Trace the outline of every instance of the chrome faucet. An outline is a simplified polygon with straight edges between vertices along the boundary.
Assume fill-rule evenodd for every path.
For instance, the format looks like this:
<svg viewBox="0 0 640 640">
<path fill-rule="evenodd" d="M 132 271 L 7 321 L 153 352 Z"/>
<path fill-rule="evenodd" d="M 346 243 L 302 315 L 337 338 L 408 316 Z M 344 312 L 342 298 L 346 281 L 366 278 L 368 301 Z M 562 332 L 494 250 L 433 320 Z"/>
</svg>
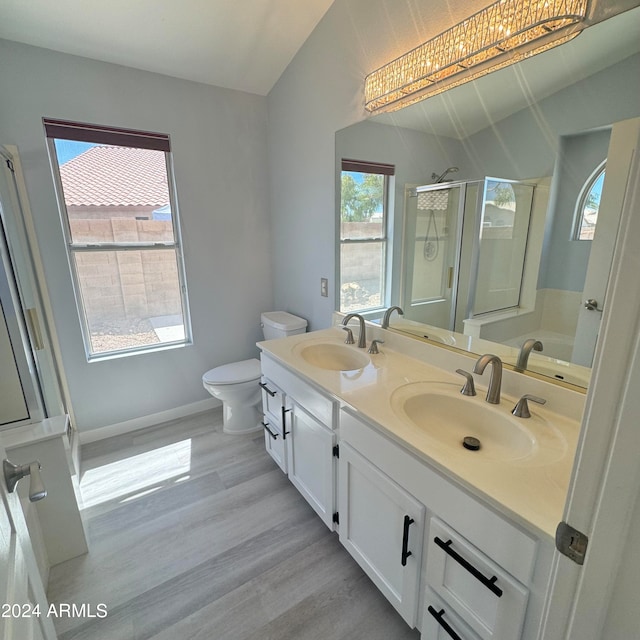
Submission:
<svg viewBox="0 0 640 640">
<path fill-rule="evenodd" d="M 490 354 L 485 354 L 480 357 L 475 364 L 473 372 L 482 375 L 488 363 L 492 365 L 492 371 L 486 397 L 486 401 L 493 404 L 499 404 L 500 400 L 502 373 L 502 362 L 498 356 Z"/>
<path fill-rule="evenodd" d="M 515 367 L 516 371 L 522 372 L 527 368 L 529 356 L 532 350 L 539 352 L 543 351 L 543 345 L 541 341 L 531 338 L 525 341 L 521 347 Z"/>
<path fill-rule="evenodd" d="M 360 330 L 357 347 L 360 348 L 365 348 L 366 344 L 365 321 L 363 317 L 359 314 L 350 313 L 342 319 L 342 325 L 345 327 L 352 318 L 356 318 L 359 320 Z"/>
<path fill-rule="evenodd" d="M 399 315 L 404 315 L 402 308 L 398 306 L 392 306 L 385 311 L 382 321 L 381 328 L 386 329 L 389 327 L 390 317 L 393 311 L 397 311 Z"/>
<path fill-rule="evenodd" d="M 529 394 L 524 394 L 520 399 L 515 406 L 511 412 L 514 416 L 522 418 L 530 418 L 531 416 L 528 405 L 528 401 L 532 401 L 542 405 L 546 404 L 546 400 L 537 396 Z"/>
</svg>

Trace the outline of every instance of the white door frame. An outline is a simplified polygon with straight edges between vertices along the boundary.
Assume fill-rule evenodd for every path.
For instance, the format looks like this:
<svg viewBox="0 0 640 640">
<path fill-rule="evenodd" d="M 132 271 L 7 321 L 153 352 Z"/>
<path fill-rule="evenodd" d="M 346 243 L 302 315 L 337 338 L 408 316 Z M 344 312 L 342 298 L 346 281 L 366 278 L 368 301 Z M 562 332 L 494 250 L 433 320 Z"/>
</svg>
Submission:
<svg viewBox="0 0 640 640">
<path fill-rule="evenodd" d="M 636 151 L 628 161 L 620 225 L 613 258 L 606 304 L 604 309 L 600 335 L 595 354 L 593 374 L 587 396 L 584 417 L 563 519 L 590 538 L 583 567 L 557 553 L 545 606 L 545 618 L 540 639 L 600 640 L 629 529 L 630 521 L 640 488 L 640 473 L 637 458 L 640 447 L 640 431 L 638 423 L 640 408 L 640 288 L 638 280 L 640 269 L 640 154 Z M 620 134 L 620 139 L 640 150 L 640 118 L 614 124 L 612 136 Z"/>
<path fill-rule="evenodd" d="M 6 179 L 7 192 L 3 194 L 6 206 L 4 223 L 12 267 L 20 284 L 19 295 L 23 314 L 30 310 L 28 334 L 32 349 L 32 355 L 48 417 L 69 414 L 74 424 L 67 383 L 61 366 L 62 358 L 54 324 L 50 297 L 45 284 L 44 268 L 40 255 L 19 154 L 17 146 L 0 144 L 0 168 Z M 34 339 L 37 332 L 39 341 Z"/>
</svg>

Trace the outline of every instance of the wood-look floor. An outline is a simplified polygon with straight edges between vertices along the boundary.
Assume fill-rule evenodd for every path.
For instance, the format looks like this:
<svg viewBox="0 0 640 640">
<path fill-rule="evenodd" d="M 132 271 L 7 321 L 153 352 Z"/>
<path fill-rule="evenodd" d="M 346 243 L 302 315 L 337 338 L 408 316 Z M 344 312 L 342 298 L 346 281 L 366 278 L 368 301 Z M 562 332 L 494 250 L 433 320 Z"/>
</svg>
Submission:
<svg viewBox="0 0 640 640">
<path fill-rule="evenodd" d="M 418 632 L 409 628 L 339 543 L 337 535 L 329 531 L 264 450 L 263 435 L 230 436 L 222 433 L 221 414 L 218 410 L 84 446 L 81 488 L 90 553 L 51 568 L 48 590 L 49 602 L 91 605 L 94 614 L 99 603 L 108 606 L 106 618 L 66 617 L 55 621 L 60 640 L 406 640 L 419 638 Z"/>
</svg>

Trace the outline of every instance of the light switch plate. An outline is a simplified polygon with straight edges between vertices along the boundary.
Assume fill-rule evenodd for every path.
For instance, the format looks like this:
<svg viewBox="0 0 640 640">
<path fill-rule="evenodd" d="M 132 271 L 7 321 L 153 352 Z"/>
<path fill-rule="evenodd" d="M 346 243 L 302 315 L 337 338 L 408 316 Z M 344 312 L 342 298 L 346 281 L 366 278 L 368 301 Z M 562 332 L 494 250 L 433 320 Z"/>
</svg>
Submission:
<svg viewBox="0 0 640 640">
<path fill-rule="evenodd" d="M 326 278 L 321 278 L 321 287 L 320 292 L 321 290 L 321 296 L 326 297 L 328 297 L 328 279 Z"/>
</svg>

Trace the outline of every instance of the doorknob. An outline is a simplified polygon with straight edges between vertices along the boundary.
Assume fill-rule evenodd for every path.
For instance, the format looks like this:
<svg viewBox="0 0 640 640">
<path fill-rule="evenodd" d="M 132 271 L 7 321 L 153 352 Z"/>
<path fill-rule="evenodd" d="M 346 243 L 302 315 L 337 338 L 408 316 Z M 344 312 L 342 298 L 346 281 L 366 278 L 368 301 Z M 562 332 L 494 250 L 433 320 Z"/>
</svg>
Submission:
<svg viewBox="0 0 640 640">
<path fill-rule="evenodd" d="M 26 476 L 30 476 L 29 499 L 32 503 L 47 497 L 47 491 L 45 487 L 40 473 L 41 465 L 39 461 L 35 461 L 22 465 L 16 465 L 5 459 L 3 462 L 3 472 L 9 493 L 13 492 L 19 480 Z"/>
<path fill-rule="evenodd" d="M 594 299 L 589 299 L 585 301 L 584 306 L 587 310 L 594 310 L 600 312 L 601 314 L 603 310 L 598 308 L 598 302 Z"/>
</svg>

